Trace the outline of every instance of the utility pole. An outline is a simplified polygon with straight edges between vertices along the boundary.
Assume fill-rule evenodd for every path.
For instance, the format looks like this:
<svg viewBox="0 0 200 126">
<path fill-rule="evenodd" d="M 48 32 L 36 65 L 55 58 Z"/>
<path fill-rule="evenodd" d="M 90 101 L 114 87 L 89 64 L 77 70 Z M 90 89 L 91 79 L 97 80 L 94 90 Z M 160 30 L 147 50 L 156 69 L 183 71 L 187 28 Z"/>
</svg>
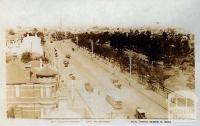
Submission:
<svg viewBox="0 0 200 126">
<path fill-rule="evenodd" d="M 31 42 L 31 54 L 32 52 L 32 40 Z"/>
<path fill-rule="evenodd" d="M 94 47 L 94 43 L 91 39 L 89 40 L 91 43 L 91 49 L 92 53 L 91 56 L 93 59 L 93 53 Z"/>
<path fill-rule="evenodd" d="M 77 50 L 79 46 L 78 43 L 79 40 L 77 35 L 76 38 L 77 48 Z"/>
<path fill-rule="evenodd" d="M 130 50 L 128 50 L 124 52 L 129 56 L 129 78 L 131 82 L 132 76 L 131 78 L 132 72 L 132 57 L 134 54 L 134 52 Z M 129 84 L 130 84 L 130 83 L 129 82 Z"/>
<path fill-rule="evenodd" d="M 132 56 L 129 56 L 129 77 L 131 81 L 132 68 Z"/>
</svg>

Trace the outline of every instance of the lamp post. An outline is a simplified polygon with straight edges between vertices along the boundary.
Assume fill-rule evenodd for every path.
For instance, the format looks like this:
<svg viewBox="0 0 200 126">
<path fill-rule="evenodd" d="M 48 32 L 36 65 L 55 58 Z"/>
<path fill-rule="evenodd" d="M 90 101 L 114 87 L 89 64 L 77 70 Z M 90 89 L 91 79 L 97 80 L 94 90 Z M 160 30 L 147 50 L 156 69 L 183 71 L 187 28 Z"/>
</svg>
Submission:
<svg viewBox="0 0 200 126">
<path fill-rule="evenodd" d="M 129 56 L 129 77 L 131 81 L 132 68 L 132 56 Z"/>
<path fill-rule="evenodd" d="M 93 53 L 94 47 L 94 43 L 90 38 L 89 41 L 91 44 L 91 50 L 92 54 L 91 52 L 91 56 L 93 59 Z"/>
<path fill-rule="evenodd" d="M 77 35 L 76 37 L 77 49 L 78 47 L 78 42 L 79 40 Z"/>
<path fill-rule="evenodd" d="M 128 50 L 124 52 L 129 56 L 129 78 L 131 81 L 132 77 L 131 78 L 132 70 L 132 57 L 134 53 L 133 51 Z"/>
</svg>

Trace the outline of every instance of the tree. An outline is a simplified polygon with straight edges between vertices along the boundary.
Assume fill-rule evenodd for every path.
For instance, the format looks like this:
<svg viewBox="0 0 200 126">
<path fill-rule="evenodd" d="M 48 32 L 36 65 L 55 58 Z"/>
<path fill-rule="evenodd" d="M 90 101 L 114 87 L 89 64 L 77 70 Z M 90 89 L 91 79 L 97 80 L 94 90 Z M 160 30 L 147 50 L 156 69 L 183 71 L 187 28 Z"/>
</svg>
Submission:
<svg viewBox="0 0 200 126">
<path fill-rule="evenodd" d="M 13 29 L 11 29 L 8 31 L 9 35 L 15 35 L 15 33 Z"/>
<path fill-rule="evenodd" d="M 48 64 L 49 63 L 49 59 L 48 58 L 43 56 L 42 59 L 43 63 Z"/>
<path fill-rule="evenodd" d="M 23 63 L 27 63 L 33 60 L 32 58 L 32 54 L 29 52 L 24 52 L 22 55 L 21 60 Z"/>
<path fill-rule="evenodd" d="M 43 32 L 39 32 L 38 31 L 37 36 L 41 38 L 41 45 L 44 45 L 45 41 L 44 37 L 44 33 Z"/>
</svg>

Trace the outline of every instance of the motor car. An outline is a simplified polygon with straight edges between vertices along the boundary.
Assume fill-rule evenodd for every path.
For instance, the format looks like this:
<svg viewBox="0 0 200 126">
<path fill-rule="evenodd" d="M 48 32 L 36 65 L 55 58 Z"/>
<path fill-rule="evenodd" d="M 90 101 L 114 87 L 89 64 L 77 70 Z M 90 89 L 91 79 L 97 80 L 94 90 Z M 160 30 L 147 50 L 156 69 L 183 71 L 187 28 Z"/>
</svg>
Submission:
<svg viewBox="0 0 200 126">
<path fill-rule="evenodd" d="M 146 113 L 144 109 L 140 107 L 137 107 L 135 116 L 137 120 L 138 119 L 146 119 L 146 114 L 144 113 Z"/>
<path fill-rule="evenodd" d="M 64 59 L 63 63 L 65 67 L 68 67 L 69 63 L 69 61 L 65 60 Z"/>
<path fill-rule="evenodd" d="M 123 103 L 121 99 L 118 95 L 112 93 L 108 95 L 107 94 L 106 98 L 105 98 L 108 103 L 115 109 L 122 109 Z"/>
<path fill-rule="evenodd" d="M 71 58 L 70 54 L 66 54 L 66 56 L 65 57 L 69 59 Z"/>
</svg>

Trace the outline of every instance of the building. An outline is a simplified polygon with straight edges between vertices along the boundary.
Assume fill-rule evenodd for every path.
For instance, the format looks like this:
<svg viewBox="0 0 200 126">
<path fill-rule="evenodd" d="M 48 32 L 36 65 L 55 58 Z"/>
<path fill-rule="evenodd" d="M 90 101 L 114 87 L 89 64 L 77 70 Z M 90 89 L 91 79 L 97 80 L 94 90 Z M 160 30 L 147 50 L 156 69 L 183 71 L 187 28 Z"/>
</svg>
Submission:
<svg viewBox="0 0 200 126">
<path fill-rule="evenodd" d="M 12 47 L 18 47 L 22 42 L 22 37 L 20 35 L 16 34 L 14 35 L 7 35 L 6 40 L 6 45 L 7 47 L 11 47 L 12 44 Z"/>
<path fill-rule="evenodd" d="M 178 119 L 191 120 L 195 120 L 196 118 L 196 107 L 197 99 L 195 93 L 191 91 L 187 90 L 179 90 L 174 92 L 173 92 L 168 95 L 168 101 L 167 99 L 168 105 L 168 118 L 171 119 Z"/>
<path fill-rule="evenodd" d="M 56 108 L 58 103 L 57 96 L 56 98 L 56 94 L 58 87 L 58 77 L 57 72 L 51 69 L 48 65 L 44 66 L 41 61 L 31 61 L 30 63 L 26 64 L 21 63 L 21 62 L 16 60 L 16 61 L 9 62 L 6 67 L 7 67 L 6 85 L 7 87 L 7 117 L 10 118 L 41 118 L 51 110 Z"/>
<path fill-rule="evenodd" d="M 41 44 L 41 38 L 36 36 L 29 36 L 25 37 L 19 41 L 19 40 L 12 37 L 12 40 L 9 36 L 9 40 L 8 38 L 6 44 L 7 49 L 6 47 L 6 52 L 10 52 L 15 53 L 18 55 L 20 55 L 24 52 L 28 52 L 26 51 L 30 52 L 35 53 L 42 55 L 43 55 L 43 48 Z"/>
</svg>

